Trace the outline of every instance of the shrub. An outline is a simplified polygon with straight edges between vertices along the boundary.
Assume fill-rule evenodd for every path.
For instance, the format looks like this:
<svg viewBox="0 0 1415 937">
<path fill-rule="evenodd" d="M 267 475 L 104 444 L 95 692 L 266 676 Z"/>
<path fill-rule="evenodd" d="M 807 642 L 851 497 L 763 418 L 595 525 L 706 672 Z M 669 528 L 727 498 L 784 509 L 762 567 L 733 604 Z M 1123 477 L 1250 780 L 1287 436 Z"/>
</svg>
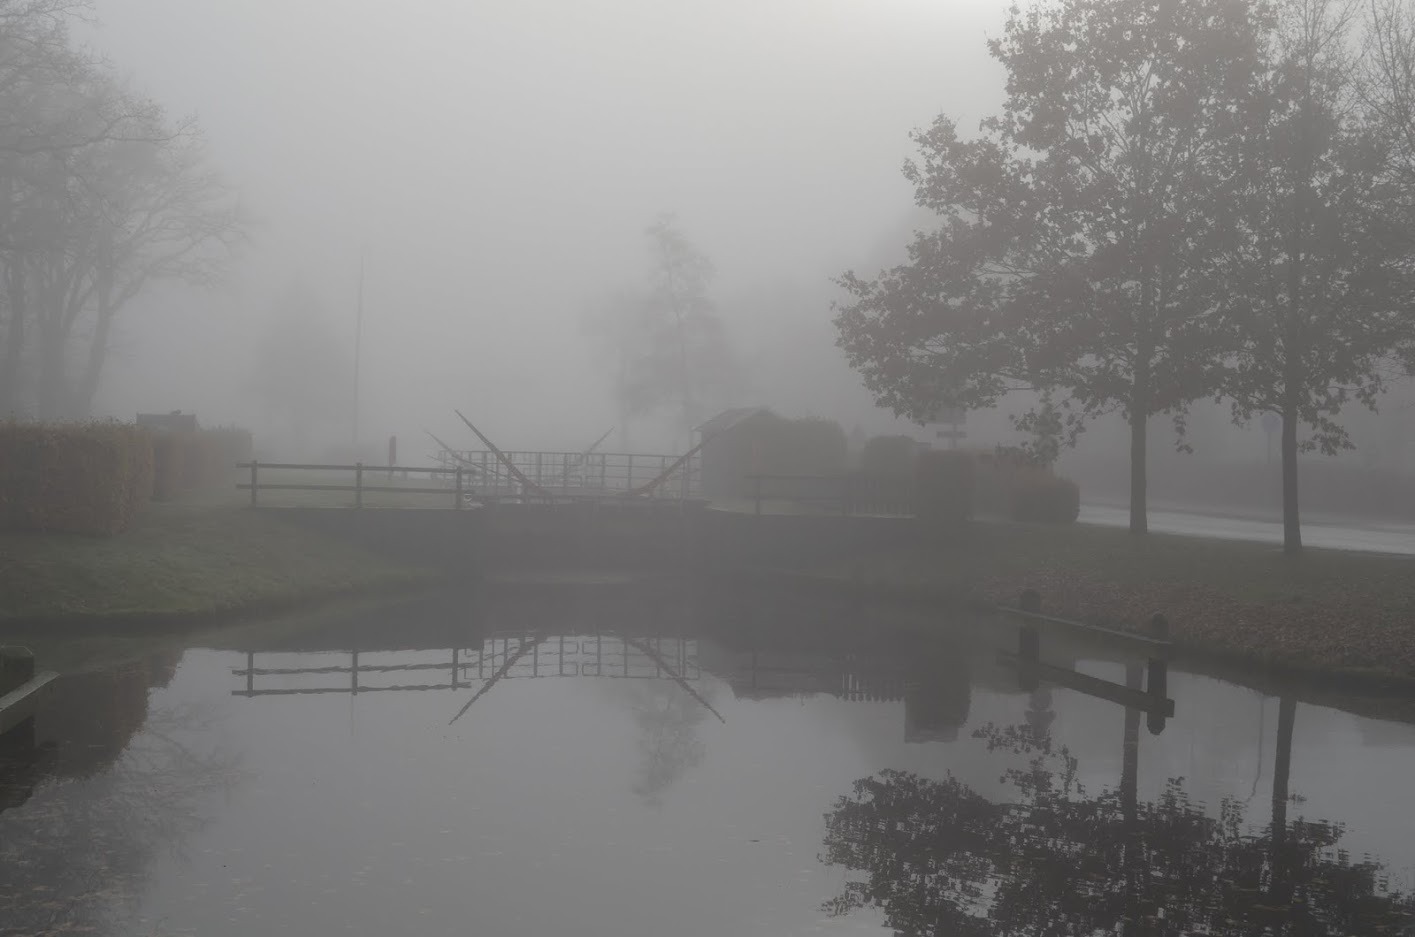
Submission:
<svg viewBox="0 0 1415 937">
<path fill-rule="evenodd" d="M 1008 447 L 998 447 L 997 449 L 971 452 L 977 468 L 976 505 L 980 513 L 1005 517 L 1014 516 L 1014 496 L 1013 491 L 1018 475 L 1041 470 L 1026 452 L 1020 449 Z"/>
<path fill-rule="evenodd" d="M 915 510 L 917 518 L 930 524 L 957 524 L 971 517 L 974 502 L 975 468 L 973 456 L 969 453 L 955 450 L 920 451 L 916 463 Z"/>
<path fill-rule="evenodd" d="M 6 529 L 52 531 L 91 534 L 112 534 L 124 529 L 153 494 L 154 464 L 152 436 L 132 424 L 104 423 L 54 424 L 9 422 L 0 425 L 0 526 Z"/>
<path fill-rule="evenodd" d="M 751 494 L 753 484 L 745 479 L 751 475 L 809 475 L 838 476 L 845 471 L 848 445 L 843 429 L 834 421 L 810 418 L 786 419 L 768 411 L 762 411 L 727 430 L 707 444 L 702 458 L 704 488 L 710 493 Z"/>
<path fill-rule="evenodd" d="M 156 476 L 153 494 L 155 500 L 169 500 L 182 491 L 217 486 L 229 479 L 235 471 L 236 463 L 251 459 L 252 437 L 248 431 L 226 427 L 185 432 L 179 431 L 158 433 L 154 438 Z"/>
<path fill-rule="evenodd" d="M 217 478 L 224 478 L 235 472 L 237 463 L 252 460 L 254 450 L 252 433 L 248 430 L 234 426 L 225 426 L 202 431 L 211 441 L 218 464 Z"/>
<path fill-rule="evenodd" d="M 910 476 L 914 474 L 919 445 L 912 437 L 905 435 L 872 436 L 861 450 L 860 469 L 863 474 L 875 476 Z"/>
<path fill-rule="evenodd" d="M 187 446 L 187 433 L 169 432 L 163 432 L 153 435 L 154 468 L 153 499 L 160 501 L 172 500 L 186 485 L 185 455 Z"/>
<path fill-rule="evenodd" d="M 1032 468 L 1020 471 L 1013 476 L 1011 486 L 1012 499 L 1011 516 L 1014 520 L 1037 523 L 1065 524 L 1075 522 L 1079 514 L 1080 504 L 1079 485 L 1072 480 L 1056 476 L 1045 470 Z"/>
</svg>

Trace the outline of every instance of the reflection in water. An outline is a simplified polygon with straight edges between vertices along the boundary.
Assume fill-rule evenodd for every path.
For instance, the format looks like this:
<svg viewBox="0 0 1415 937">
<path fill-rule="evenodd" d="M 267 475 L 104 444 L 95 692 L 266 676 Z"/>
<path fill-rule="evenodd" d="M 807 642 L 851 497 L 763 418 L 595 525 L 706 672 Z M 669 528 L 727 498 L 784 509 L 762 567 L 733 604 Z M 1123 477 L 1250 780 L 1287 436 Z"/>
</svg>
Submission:
<svg viewBox="0 0 1415 937">
<path fill-rule="evenodd" d="M 5 796 L 0 805 L 14 807 L 0 815 L 0 921 L 6 934 L 108 933 L 119 930 L 138 906 L 151 862 L 163 849 L 175 849 L 204 823 L 200 805 L 209 793 L 227 788 L 236 773 L 235 761 L 210 747 L 211 727 L 200 706 L 148 710 L 148 690 L 171 679 L 178 655 L 172 653 L 110 672 L 69 675 L 58 680 L 50 701 L 20 736 L 7 738 L 0 754 L 0 777 L 24 778 L 26 797 Z"/>
<path fill-rule="evenodd" d="M 1391 933 L 1412 910 L 1403 782 L 1415 768 L 1415 748 L 1388 731 L 1378 752 L 1364 744 L 1374 725 L 1325 708 L 1275 698 L 1257 739 L 1236 712 L 1256 698 L 1250 690 L 1176 670 L 1167 680 L 1177 709 L 1161 736 L 1145 733 L 1140 713 L 1082 689 L 1103 677 L 1130 699 L 1145 675 L 1119 658 L 1049 643 L 1046 661 L 1093 677 L 1019 691 L 1018 676 L 975 631 L 904 631 L 892 610 L 775 597 L 747 605 L 623 591 L 572 596 L 527 590 L 464 602 L 435 601 L 277 632 L 267 628 L 238 650 L 195 650 L 129 670 L 67 678 L 29 743 L 0 760 L 0 933 L 156 934 L 361 933 L 718 937 L 729 935 L 1098 934 Z M 1381 860 L 1346 857 L 1384 854 L 1400 887 L 1386 887 Z M 1352 829 L 1296 816 L 1301 811 L 1350 821 Z M 236 777 L 254 779 L 229 798 L 214 797 Z"/>
<path fill-rule="evenodd" d="M 1325 935 L 1395 933 L 1415 919 L 1415 899 L 1389 887 L 1382 866 L 1374 860 L 1352 861 L 1340 845 L 1344 830 L 1338 823 L 1287 819 L 1293 705 L 1284 699 L 1270 822 L 1253 834 L 1244 804 L 1226 797 L 1215 816 L 1190 801 L 1181 778 L 1170 778 L 1158 800 L 1137 798 L 1138 711 L 1127 712 L 1120 786 L 1092 794 L 1077 779 L 1079 762 L 1064 748 L 1055 748 L 1036 725 L 982 727 L 974 734 L 991 748 L 1028 754 L 1026 766 L 1005 771 L 1006 799 L 990 801 L 951 775 L 935 781 L 892 769 L 858 781 L 826 817 L 824 861 L 861 874 L 824 906 L 835 917 L 866 907 L 881 908 L 889 925 L 902 934 L 1014 935 L 1110 933 L 1160 935 L 1199 933 Z"/>
<path fill-rule="evenodd" d="M 672 684 L 662 681 L 635 681 L 626 685 L 623 690 L 639 731 L 637 741 L 639 766 L 633 788 L 635 794 L 651 805 L 660 805 L 667 790 L 703 760 L 706 750 L 698 730 L 708 711 L 701 703 Z"/>
</svg>

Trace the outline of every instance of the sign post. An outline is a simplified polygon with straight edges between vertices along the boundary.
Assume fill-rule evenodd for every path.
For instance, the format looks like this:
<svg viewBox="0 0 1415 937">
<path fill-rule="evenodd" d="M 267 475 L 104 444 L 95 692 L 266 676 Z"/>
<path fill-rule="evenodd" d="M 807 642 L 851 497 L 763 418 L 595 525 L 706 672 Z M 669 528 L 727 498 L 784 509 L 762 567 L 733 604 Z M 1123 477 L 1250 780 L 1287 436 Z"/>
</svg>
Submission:
<svg viewBox="0 0 1415 937">
<path fill-rule="evenodd" d="M 949 440 L 949 448 L 957 449 L 959 445 L 959 440 L 966 437 L 966 431 L 962 429 L 967 412 L 961 407 L 946 406 L 938 408 L 930 422 L 937 424 L 944 424 L 949 428 L 936 430 L 936 438 Z"/>
<path fill-rule="evenodd" d="M 1272 461 L 1273 437 L 1281 428 L 1281 420 L 1275 413 L 1265 412 L 1261 419 L 1261 425 L 1266 437 L 1266 464 L 1271 465 Z"/>
</svg>

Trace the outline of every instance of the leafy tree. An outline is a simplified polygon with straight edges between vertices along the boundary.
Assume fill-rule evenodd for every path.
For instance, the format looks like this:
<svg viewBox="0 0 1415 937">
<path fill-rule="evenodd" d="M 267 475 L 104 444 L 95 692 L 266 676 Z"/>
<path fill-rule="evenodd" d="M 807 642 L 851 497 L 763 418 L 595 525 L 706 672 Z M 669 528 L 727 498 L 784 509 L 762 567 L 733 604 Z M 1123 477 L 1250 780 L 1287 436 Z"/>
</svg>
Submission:
<svg viewBox="0 0 1415 937">
<path fill-rule="evenodd" d="M 1415 918 L 1415 899 L 1388 886 L 1381 864 L 1372 858 L 1353 861 L 1340 846 L 1343 830 L 1339 825 L 1286 817 L 1292 705 L 1285 701 L 1271 823 L 1251 833 L 1242 803 L 1227 799 L 1213 816 L 1189 799 L 1180 779 L 1171 779 L 1157 801 L 1137 797 L 1133 748 L 1138 742 L 1138 716 L 1126 720 L 1126 766 L 1119 787 L 1092 794 L 1076 781 L 1077 760 L 1030 726 L 986 727 L 977 733 L 992 747 L 1002 745 L 1031 756 L 1025 767 L 1007 771 L 1008 799 L 994 803 L 952 777 L 936 781 L 893 770 L 862 780 L 827 813 L 823 860 L 859 873 L 825 909 L 836 916 L 868 906 L 882 909 L 888 925 L 903 934 L 1058 935 L 1109 933 L 1164 935 L 1284 933 L 1306 935 L 1392 933 Z"/>
<path fill-rule="evenodd" d="M 672 216 L 663 216 L 645 230 L 651 252 L 647 287 L 618 290 L 595 314 L 590 324 L 613 350 L 616 361 L 615 396 L 621 411 L 621 420 L 666 411 L 675 412 L 674 422 L 685 438 L 704 417 L 704 406 L 729 394 L 739 369 L 722 322 L 708 293 L 715 271 L 709 259 L 680 232 Z"/>
<path fill-rule="evenodd" d="M 1217 256 L 1223 285 L 1222 316 L 1233 337 L 1223 389 L 1238 423 L 1264 412 L 1280 416 L 1284 547 L 1289 553 L 1301 550 L 1297 459 L 1300 451 L 1319 450 L 1328 454 L 1352 447 L 1346 429 L 1336 421 L 1343 407 L 1353 401 L 1373 409 L 1392 375 L 1391 358 L 1412 332 L 1410 256 L 1412 215 L 1399 209 L 1400 190 L 1392 170 L 1392 136 L 1358 108 L 1355 65 L 1349 52 L 1355 8 L 1343 0 L 1285 0 L 1263 50 L 1263 65 L 1244 104 L 1241 142 L 1227 154 L 1232 179 L 1240 181 L 1224 219 L 1234 237 Z"/>
<path fill-rule="evenodd" d="M 1013 12 L 1002 37 L 989 43 L 992 55 L 1008 70 L 1007 101 L 1001 113 L 984 121 L 978 138 L 965 140 L 946 116 L 915 136 L 922 159 L 905 167 L 918 204 L 941 217 L 937 230 L 916 234 L 908 262 L 867 281 L 848 271 L 839 281 L 851 297 L 838 313 L 839 342 L 880 403 L 920 421 L 942 403 L 981 409 L 1018 389 L 1052 390 L 1067 408 L 1066 439 L 1073 442 L 1087 418 L 1118 409 L 1130 423 L 1131 531 L 1146 531 L 1146 437 L 1150 416 L 1181 413 L 1188 403 L 1214 391 L 1213 277 L 1206 258 L 1217 236 L 1216 207 L 1228 198 L 1227 180 L 1212 171 L 1214 156 L 1232 143 L 1235 107 L 1255 71 L 1264 9 L 1244 0 L 1063 0 Z"/>
</svg>

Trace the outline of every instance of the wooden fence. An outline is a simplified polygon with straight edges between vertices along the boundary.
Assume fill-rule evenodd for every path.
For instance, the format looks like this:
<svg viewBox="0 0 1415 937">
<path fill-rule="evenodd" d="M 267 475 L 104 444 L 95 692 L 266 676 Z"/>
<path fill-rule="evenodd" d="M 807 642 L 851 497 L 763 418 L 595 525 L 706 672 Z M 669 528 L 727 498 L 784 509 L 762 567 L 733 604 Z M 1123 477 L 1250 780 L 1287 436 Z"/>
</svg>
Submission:
<svg viewBox="0 0 1415 937">
<path fill-rule="evenodd" d="M 515 453 L 520 462 L 513 462 L 529 484 L 521 482 L 495 458 L 465 459 L 434 467 L 354 464 L 306 464 L 251 461 L 237 463 L 238 469 L 249 473 L 248 480 L 238 484 L 236 489 L 248 492 L 251 506 L 261 505 L 261 492 L 351 492 L 356 509 L 365 507 L 365 495 L 377 494 L 409 495 L 445 499 L 445 506 L 459 511 L 473 504 L 545 502 L 622 499 L 633 494 L 632 485 L 644 486 L 666 473 L 670 474 L 647 492 L 636 497 L 680 500 L 690 498 L 697 488 L 692 482 L 692 464 L 670 473 L 674 460 L 665 456 L 626 456 L 622 462 L 602 460 L 579 467 L 579 474 L 571 475 L 570 463 L 556 458 L 564 453 Z M 352 475 L 351 482 L 271 480 L 260 472 L 314 472 Z M 426 478 L 427 484 L 391 484 L 396 475 L 406 480 L 410 475 Z M 639 476 L 635 478 L 636 459 Z"/>
</svg>

